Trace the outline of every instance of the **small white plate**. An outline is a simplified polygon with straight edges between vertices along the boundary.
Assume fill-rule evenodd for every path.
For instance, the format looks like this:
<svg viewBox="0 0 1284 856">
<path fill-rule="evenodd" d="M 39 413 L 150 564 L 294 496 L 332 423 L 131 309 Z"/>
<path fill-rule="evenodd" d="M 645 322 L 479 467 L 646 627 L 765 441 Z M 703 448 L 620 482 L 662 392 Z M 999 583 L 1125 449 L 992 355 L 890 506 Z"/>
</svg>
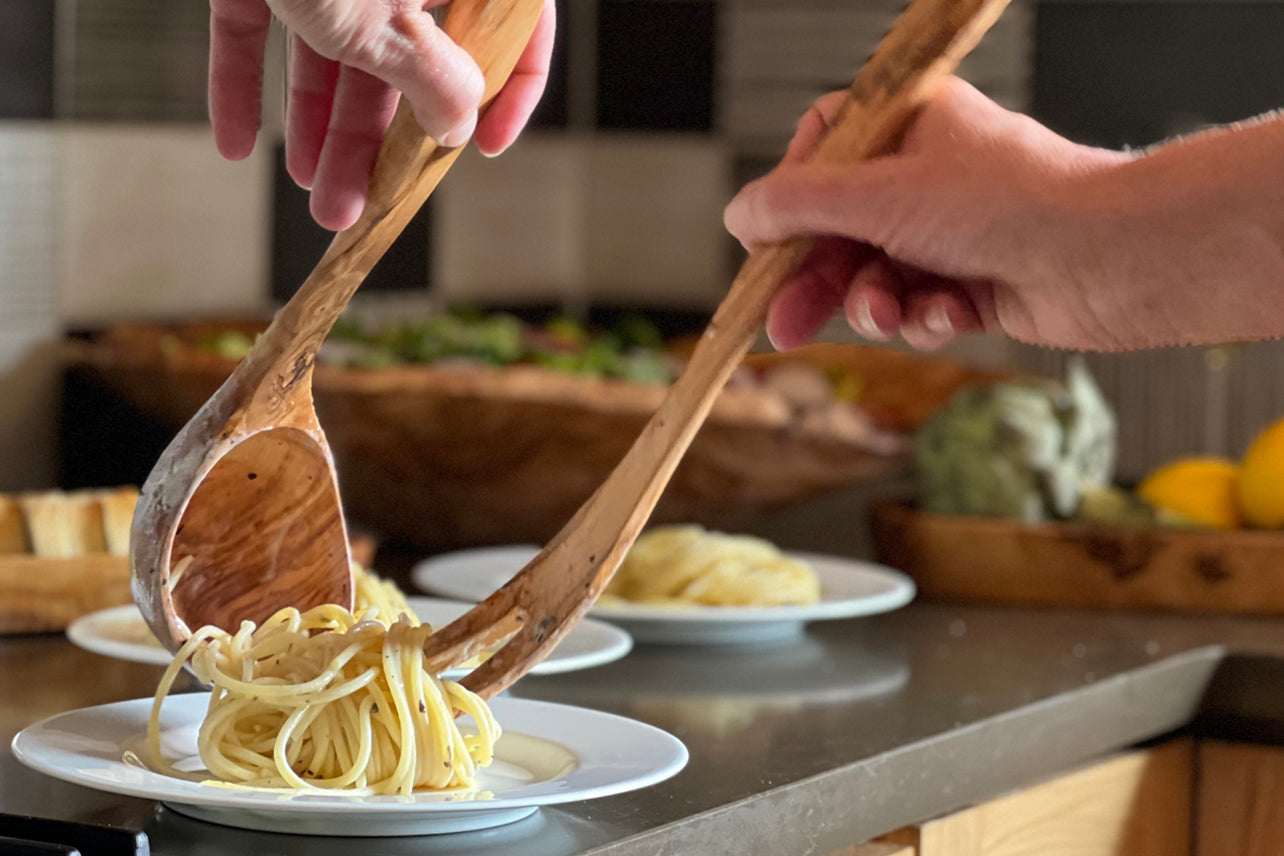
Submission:
<svg viewBox="0 0 1284 856">
<path fill-rule="evenodd" d="M 706 606 L 674 607 L 636 604 L 616 605 L 595 604 L 588 614 L 624 627 L 639 642 L 678 644 L 737 644 L 766 642 L 797 636 L 807 622 L 857 617 L 891 611 L 912 601 L 916 589 L 910 577 L 884 566 L 857 560 L 806 553 L 788 554 L 810 564 L 819 575 L 823 598 L 817 604 L 767 607 L 722 607 Z M 412 579 L 417 588 L 442 595 L 474 601 L 483 599 L 514 575 L 539 552 L 528 544 L 457 551 L 428 559 L 413 568 Z"/>
<path fill-rule="evenodd" d="M 162 666 L 169 665 L 173 657 L 155 639 L 135 605 L 126 605 L 98 611 L 79 618 L 67 628 L 67 637 L 77 646 L 101 655 L 129 661 Z M 624 630 L 600 621 L 585 619 L 574 627 L 545 660 L 535 666 L 530 673 L 534 675 L 563 673 L 602 665 L 621 658 L 631 650 L 633 640 Z M 471 609 L 471 603 L 423 597 L 409 597 L 408 602 L 420 619 L 437 627 L 443 626 Z M 454 679 L 464 674 L 467 670 L 450 670 L 443 675 Z"/>
<path fill-rule="evenodd" d="M 229 826 L 296 834 L 355 836 L 423 835 L 484 829 L 517 821 L 543 806 L 598 798 L 644 788 L 673 776 L 685 766 L 689 755 L 680 740 L 657 728 L 616 715 L 560 704 L 503 697 L 491 701 L 491 708 L 505 732 L 496 745 L 496 761 L 480 773 L 477 794 L 423 792 L 408 796 L 357 797 L 338 794 L 286 793 L 229 788 L 171 777 L 124 760 L 127 752 L 137 752 L 143 741 L 152 699 L 138 699 L 62 713 L 22 730 L 11 743 L 14 754 L 22 763 L 58 779 L 113 793 L 160 801 L 181 814 Z M 172 696 L 164 704 L 161 718 L 162 744 L 173 761 L 201 764 L 196 756 L 196 734 L 208 703 L 207 693 Z"/>
</svg>

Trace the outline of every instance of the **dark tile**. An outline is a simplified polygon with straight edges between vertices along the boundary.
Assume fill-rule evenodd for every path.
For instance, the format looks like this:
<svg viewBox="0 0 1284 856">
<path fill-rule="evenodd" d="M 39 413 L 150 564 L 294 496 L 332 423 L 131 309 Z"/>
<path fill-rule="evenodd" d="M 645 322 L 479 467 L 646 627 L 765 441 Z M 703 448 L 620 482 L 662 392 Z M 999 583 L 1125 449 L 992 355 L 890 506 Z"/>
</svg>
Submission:
<svg viewBox="0 0 1284 856">
<path fill-rule="evenodd" d="M 272 237 L 272 297 L 279 301 L 288 300 L 312 271 L 333 238 L 333 234 L 316 224 L 309 213 L 309 193 L 295 184 L 286 171 L 283 145 L 278 145 L 274 169 Z M 431 197 L 374 268 L 361 287 L 363 291 L 387 291 L 424 289 L 428 283 L 430 268 L 430 221 L 432 202 Z"/>
<path fill-rule="evenodd" d="M 600 3 L 599 16 L 597 121 L 601 128 L 709 131 L 712 125 L 715 66 L 716 10 L 714 2 L 683 2 L 679 0 L 611 0 Z"/>
<path fill-rule="evenodd" d="M 52 117 L 54 100 L 53 82 L 54 46 L 54 1 L 50 0 L 3 0 L 0 4 L 0 119 L 35 119 Z"/>
<path fill-rule="evenodd" d="M 543 97 L 532 115 L 529 126 L 536 128 L 565 128 L 568 124 L 568 58 L 567 15 L 566 0 L 557 0 L 557 34 L 551 59 L 549 78 Z"/>
<path fill-rule="evenodd" d="M 1105 2 L 1042 2 L 1037 8 L 1033 115 L 1058 132 L 1080 142 L 1114 147 L 1147 145 L 1174 134 L 1192 131 L 1203 125 L 1225 123 L 1284 106 L 1284 53 L 1278 42 L 1284 30 L 1284 4 L 1257 2 Z"/>
<path fill-rule="evenodd" d="M 162 424 L 125 400 L 92 370 L 74 366 L 68 368 L 63 380 L 58 428 L 58 486 L 64 489 L 73 489 L 128 484 L 141 485 L 174 435 L 175 427 Z"/>
<path fill-rule="evenodd" d="M 209 43 L 209 5 L 191 0 L 77 0 L 65 34 L 60 32 L 59 52 L 68 59 L 60 63 L 56 113 L 64 118 L 121 121 L 206 121 L 207 60 Z"/>
</svg>

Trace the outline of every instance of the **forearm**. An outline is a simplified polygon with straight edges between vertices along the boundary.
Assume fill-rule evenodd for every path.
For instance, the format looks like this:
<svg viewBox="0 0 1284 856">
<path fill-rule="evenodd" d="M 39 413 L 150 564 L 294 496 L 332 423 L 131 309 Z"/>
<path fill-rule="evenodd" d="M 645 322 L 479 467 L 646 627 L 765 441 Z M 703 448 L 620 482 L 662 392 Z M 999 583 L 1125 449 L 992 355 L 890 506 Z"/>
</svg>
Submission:
<svg viewBox="0 0 1284 856">
<path fill-rule="evenodd" d="M 1232 341 L 1284 335 L 1284 139 L 1284 119 L 1274 116 L 1165 143 L 1138 157 L 1072 183 L 1062 200 L 1079 235 L 1068 243 L 1080 257 L 1064 267 L 1098 283 L 1079 282 L 1081 292 L 1098 296 L 1092 314 L 1129 320 L 1136 329 L 1139 344 L 1162 345 Z M 1134 338 L 1121 330 L 1123 340 Z"/>
</svg>

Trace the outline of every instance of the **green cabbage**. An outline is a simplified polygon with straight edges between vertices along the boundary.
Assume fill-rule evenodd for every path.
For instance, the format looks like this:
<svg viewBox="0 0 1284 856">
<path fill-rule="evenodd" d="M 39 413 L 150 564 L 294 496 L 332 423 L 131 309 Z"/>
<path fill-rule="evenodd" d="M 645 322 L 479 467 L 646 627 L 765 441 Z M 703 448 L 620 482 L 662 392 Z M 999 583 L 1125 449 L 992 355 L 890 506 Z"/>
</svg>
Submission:
<svg viewBox="0 0 1284 856">
<path fill-rule="evenodd" d="M 988 388 L 964 390 L 919 429 L 914 440 L 919 507 L 932 512 L 1012 517 L 1030 521 L 1071 518 L 1077 511 L 1084 491 L 1111 483 L 1117 447 L 1115 416 L 1081 359 L 1070 363 L 1066 383 L 1003 383 Z"/>
</svg>

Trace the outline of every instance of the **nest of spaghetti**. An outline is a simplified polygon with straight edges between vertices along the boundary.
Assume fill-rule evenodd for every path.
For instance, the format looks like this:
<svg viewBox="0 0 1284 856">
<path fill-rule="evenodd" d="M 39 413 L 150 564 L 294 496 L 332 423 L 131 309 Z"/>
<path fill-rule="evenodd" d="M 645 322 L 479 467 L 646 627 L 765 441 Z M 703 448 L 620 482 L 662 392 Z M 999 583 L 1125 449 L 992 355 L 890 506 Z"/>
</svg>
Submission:
<svg viewBox="0 0 1284 856">
<path fill-rule="evenodd" d="M 380 607 L 369 607 L 357 614 L 332 604 L 300 612 L 293 608 L 282 609 L 259 626 L 247 621 L 233 634 L 213 626 L 202 627 L 180 648 L 158 687 L 148 727 L 147 744 L 151 764 L 166 773 L 181 775 L 160 753 L 159 717 L 162 704 L 183 664 L 189 663 L 197 679 L 211 686 L 209 706 L 198 733 L 199 757 L 217 784 L 294 791 L 339 791 L 356 795 L 409 795 L 418 790 L 467 790 L 476 788 L 479 769 L 489 764 L 501 730 L 483 699 L 454 682 L 427 671 L 422 648 L 434 629 L 406 614 L 390 624 L 380 619 Z M 468 715 L 476 727 L 464 730 L 454 712 Z"/>
<path fill-rule="evenodd" d="M 709 531 L 697 525 L 660 526 L 643 533 L 629 551 L 598 602 L 608 607 L 626 602 L 660 606 L 732 606 L 739 607 L 804 605 L 818 602 L 823 597 L 819 578 L 810 564 L 786 555 L 770 541 L 752 536 Z"/>
</svg>

